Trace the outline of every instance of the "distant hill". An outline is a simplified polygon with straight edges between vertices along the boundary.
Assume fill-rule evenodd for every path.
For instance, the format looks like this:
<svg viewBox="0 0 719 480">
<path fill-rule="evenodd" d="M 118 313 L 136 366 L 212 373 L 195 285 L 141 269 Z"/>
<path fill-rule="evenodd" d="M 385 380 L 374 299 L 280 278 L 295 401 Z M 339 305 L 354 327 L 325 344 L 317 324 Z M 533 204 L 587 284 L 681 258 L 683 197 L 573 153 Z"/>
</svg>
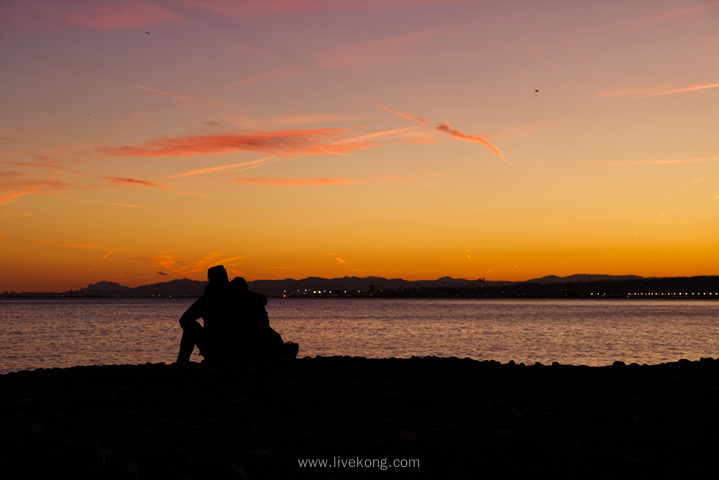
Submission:
<svg viewBox="0 0 719 480">
<path fill-rule="evenodd" d="M 108 293 L 122 292 L 126 292 L 132 289 L 122 285 L 118 283 L 114 282 L 101 281 L 93 284 L 91 284 L 87 287 L 76 291 L 83 294 L 96 293 L 110 292 Z"/>
<path fill-rule="evenodd" d="M 521 282 L 472 280 L 448 277 L 442 277 L 435 280 L 424 280 L 412 281 L 399 278 L 389 279 L 382 277 L 353 277 L 331 278 L 309 277 L 304 279 L 262 280 L 248 282 L 250 289 L 272 297 L 293 296 L 366 296 L 431 297 L 554 298 L 576 298 L 592 296 L 598 293 L 618 298 L 630 296 L 636 293 L 649 295 L 660 294 L 685 298 L 692 292 L 706 292 L 706 298 L 719 298 L 719 276 L 678 277 L 674 278 L 647 278 L 631 275 L 622 276 L 578 274 L 565 277 L 552 275 Z M 3 293 L 2 296 L 56 296 L 123 297 L 198 297 L 202 295 L 207 282 L 187 279 L 176 279 L 171 281 L 135 287 L 127 287 L 115 282 L 100 281 L 81 289 L 60 294 L 46 293 Z"/>
<path fill-rule="evenodd" d="M 438 287 L 460 287 L 470 285 L 479 286 L 478 280 L 457 279 L 449 277 L 443 277 L 436 280 L 428 280 L 410 281 L 399 278 L 390 279 L 372 276 L 370 277 L 348 277 L 328 279 L 327 278 L 311 277 L 299 280 L 292 279 L 276 280 L 260 280 L 248 282 L 251 289 L 270 296 L 281 296 L 286 293 L 291 293 L 309 291 L 348 291 L 391 290 Z M 486 282 L 492 284 L 504 285 L 510 282 Z"/>
<path fill-rule="evenodd" d="M 269 296 L 300 295 L 317 291 L 334 292 L 387 291 L 402 291 L 422 289 L 469 289 L 481 286 L 493 288 L 503 288 L 526 284 L 538 284 L 547 285 L 565 283 L 583 283 L 613 281 L 644 280 L 641 276 L 621 276 L 580 274 L 566 277 L 548 276 L 523 282 L 470 280 L 446 276 L 433 280 L 419 280 L 415 281 L 396 278 L 347 276 L 340 278 L 307 277 L 303 279 L 259 280 L 248 282 L 250 289 Z M 141 297 L 164 296 L 183 296 L 196 297 L 202 294 L 207 282 L 184 279 L 177 279 L 172 281 L 130 288 L 114 282 L 98 282 L 76 292 L 86 296 L 134 296 Z"/>
<path fill-rule="evenodd" d="M 632 275 L 622 276 L 604 275 L 582 274 L 576 274 L 565 277 L 561 277 L 552 275 L 530 280 L 526 282 L 518 282 L 521 283 L 539 283 L 543 284 L 566 283 L 584 283 L 606 281 L 622 281 L 643 280 L 646 278 L 644 277 Z"/>
<path fill-rule="evenodd" d="M 66 292 L 67 295 L 80 296 L 108 296 L 131 297 L 151 297 L 155 296 L 164 297 L 178 296 L 193 297 L 199 297 L 203 293 L 207 282 L 198 281 L 187 279 L 177 279 L 171 281 L 136 287 L 129 287 L 113 282 L 99 282 L 75 291 Z"/>
</svg>

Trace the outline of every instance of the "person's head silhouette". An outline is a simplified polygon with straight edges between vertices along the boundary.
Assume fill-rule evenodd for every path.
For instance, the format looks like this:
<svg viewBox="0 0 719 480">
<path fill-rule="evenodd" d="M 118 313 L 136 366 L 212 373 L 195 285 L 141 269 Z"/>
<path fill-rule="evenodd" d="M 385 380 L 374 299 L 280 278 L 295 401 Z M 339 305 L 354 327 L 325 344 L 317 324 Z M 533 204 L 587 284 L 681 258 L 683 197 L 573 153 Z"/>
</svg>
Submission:
<svg viewBox="0 0 719 480">
<path fill-rule="evenodd" d="M 210 284 L 224 285 L 229 283 L 228 275 L 223 265 L 218 265 L 208 269 L 208 279 Z"/>
<path fill-rule="evenodd" d="M 236 277 L 231 281 L 231 285 L 235 288 L 240 291 L 245 292 L 249 290 L 246 281 L 243 277 Z"/>
</svg>

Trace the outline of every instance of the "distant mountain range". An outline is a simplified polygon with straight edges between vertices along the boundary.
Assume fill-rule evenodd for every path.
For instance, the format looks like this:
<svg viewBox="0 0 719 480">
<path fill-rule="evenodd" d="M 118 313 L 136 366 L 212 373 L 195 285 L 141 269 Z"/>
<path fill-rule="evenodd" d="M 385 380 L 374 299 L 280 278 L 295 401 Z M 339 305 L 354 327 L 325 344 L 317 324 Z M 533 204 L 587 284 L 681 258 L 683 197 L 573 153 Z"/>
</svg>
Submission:
<svg viewBox="0 0 719 480">
<path fill-rule="evenodd" d="M 262 280 L 248 282 L 250 289 L 272 297 L 293 296 L 382 296 L 409 297 L 577 297 L 588 296 L 601 292 L 611 296 L 626 296 L 634 292 L 651 294 L 655 293 L 683 295 L 694 292 L 719 295 L 719 276 L 660 278 L 647 278 L 633 275 L 625 276 L 579 274 L 563 277 L 552 275 L 521 282 L 472 280 L 443 277 L 436 280 L 425 280 L 411 281 L 398 278 L 390 279 L 379 277 L 358 277 L 328 278 L 310 277 L 304 279 Z M 5 293 L 1 296 L 57 296 L 110 297 L 199 297 L 204 291 L 207 282 L 187 279 L 177 279 L 171 281 L 135 287 L 129 287 L 113 282 L 100 281 L 81 289 L 58 294 L 28 293 L 21 294 Z"/>
</svg>

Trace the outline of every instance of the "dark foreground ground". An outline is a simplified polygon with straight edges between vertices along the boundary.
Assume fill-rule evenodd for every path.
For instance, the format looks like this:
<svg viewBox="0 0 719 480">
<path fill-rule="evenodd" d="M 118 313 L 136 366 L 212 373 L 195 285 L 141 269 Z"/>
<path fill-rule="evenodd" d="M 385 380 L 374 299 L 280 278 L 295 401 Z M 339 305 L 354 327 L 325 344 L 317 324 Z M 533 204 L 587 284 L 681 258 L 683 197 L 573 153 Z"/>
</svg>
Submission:
<svg viewBox="0 0 719 480">
<path fill-rule="evenodd" d="M 568 478 L 719 478 L 719 360 L 688 361 L 652 366 L 529 366 L 444 358 L 382 359 L 321 357 L 220 367 L 197 363 L 184 368 L 161 364 L 126 366 L 79 367 L 14 373 L 0 376 L 0 478 L 11 478 L 276 479 L 373 478 Z M 317 468 L 299 467 L 304 459 L 327 461 L 332 467 Z"/>
</svg>

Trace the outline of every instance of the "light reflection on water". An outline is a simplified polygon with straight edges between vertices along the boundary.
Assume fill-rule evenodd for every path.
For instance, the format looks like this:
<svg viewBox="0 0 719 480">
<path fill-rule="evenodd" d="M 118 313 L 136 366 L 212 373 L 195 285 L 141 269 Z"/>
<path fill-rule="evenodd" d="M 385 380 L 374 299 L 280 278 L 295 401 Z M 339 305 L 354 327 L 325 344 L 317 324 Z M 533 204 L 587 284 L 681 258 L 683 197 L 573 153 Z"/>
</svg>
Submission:
<svg viewBox="0 0 719 480">
<path fill-rule="evenodd" d="M 343 355 L 372 357 L 453 356 L 487 360 L 595 365 L 608 365 L 615 361 L 655 364 L 687 358 L 691 360 L 719 355 L 719 301 L 564 300 L 394 299 L 270 299 L 268 309 L 272 325 L 285 339 L 300 343 L 300 356 Z M 1 299 L 0 304 L 0 373 L 24 369 L 62 367 L 77 365 L 174 362 L 181 333 L 178 318 L 191 303 L 192 299 Z"/>
</svg>

